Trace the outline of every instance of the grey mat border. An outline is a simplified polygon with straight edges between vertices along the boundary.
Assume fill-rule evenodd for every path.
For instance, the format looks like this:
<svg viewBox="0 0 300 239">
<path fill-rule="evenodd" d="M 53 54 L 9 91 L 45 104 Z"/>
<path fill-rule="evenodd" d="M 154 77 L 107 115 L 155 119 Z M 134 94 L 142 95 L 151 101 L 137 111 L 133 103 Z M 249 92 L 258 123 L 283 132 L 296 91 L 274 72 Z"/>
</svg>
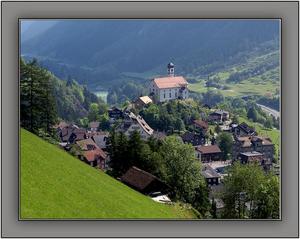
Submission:
<svg viewBox="0 0 300 239">
<path fill-rule="evenodd" d="M 108 237 L 142 237 L 243 237 L 297 237 L 299 232 L 298 223 L 298 164 L 296 155 L 298 155 L 298 70 L 298 47 L 297 43 L 298 35 L 298 2 L 178 2 L 170 4 L 166 2 L 58 2 L 1 2 L 2 18 L 2 37 L 1 41 L 2 51 L 2 86 L 2 119 L 1 123 L 2 133 L 1 137 L 2 147 L 2 205 L 2 219 L 1 230 L 4 237 Z M 17 37 L 18 27 L 17 18 L 64 18 L 70 18 L 199 18 L 282 18 L 282 34 L 283 40 L 282 51 L 282 76 L 285 82 L 282 86 L 282 142 L 282 158 L 295 161 L 283 165 L 283 184 L 282 193 L 284 197 L 282 207 L 282 221 L 169 221 L 57 221 L 18 221 L 17 202 L 17 157 L 18 113 L 17 91 L 18 87 L 18 73 L 16 68 L 18 64 Z M 288 136 L 290 140 L 286 140 Z"/>
</svg>

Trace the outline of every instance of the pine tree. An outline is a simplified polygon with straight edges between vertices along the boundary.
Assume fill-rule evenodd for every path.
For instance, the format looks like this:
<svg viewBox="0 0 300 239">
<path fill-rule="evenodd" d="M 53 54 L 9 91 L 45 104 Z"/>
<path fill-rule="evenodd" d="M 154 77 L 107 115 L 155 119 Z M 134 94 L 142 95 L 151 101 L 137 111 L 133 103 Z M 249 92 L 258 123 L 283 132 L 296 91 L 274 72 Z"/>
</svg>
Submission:
<svg viewBox="0 0 300 239">
<path fill-rule="evenodd" d="M 38 66 L 36 59 L 27 64 L 21 59 L 20 64 L 20 98 L 21 126 L 35 133 L 42 129 L 45 132 L 51 133 L 52 127 L 56 122 L 57 118 L 57 113 L 54 95 L 53 84 L 53 76 L 46 70 Z"/>
</svg>

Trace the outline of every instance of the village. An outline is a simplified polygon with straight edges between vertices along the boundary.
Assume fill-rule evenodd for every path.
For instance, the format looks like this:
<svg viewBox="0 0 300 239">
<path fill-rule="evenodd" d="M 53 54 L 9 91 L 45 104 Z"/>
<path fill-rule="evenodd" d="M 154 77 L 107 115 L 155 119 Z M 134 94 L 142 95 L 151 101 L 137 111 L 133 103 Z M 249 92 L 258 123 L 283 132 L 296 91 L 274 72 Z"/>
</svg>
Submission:
<svg viewBox="0 0 300 239">
<path fill-rule="evenodd" d="M 218 213 L 220 213 L 224 207 L 224 203 L 221 198 L 220 193 L 223 189 L 223 182 L 229 168 L 236 162 L 242 164 L 249 164 L 256 163 L 266 172 L 272 171 L 279 172 L 278 166 L 275 162 L 275 148 L 274 144 L 270 138 L 258 134 L 255 128 L 251 127 L 245 122 L 241 122 L 237 124 L 233 123 L 231 113 L 225 110 L 211 107 L 208 105 L 204 106 L 209 113 L 208 116 L 202 115 L 201 118 L 192 120 L 189 124 L 188 129 L 183 132 L 176 129 L 169 131 L 162 131 L 154 130 L 138 112 L 152 104 L 160 105 L 166 102 L 177 100 L 188 101 L 189 95 L 188 82 L 184 77 L 175 75 L 175 67 L 173 63 L 167 64 L 167 75 L 160 77 L 151 80 L 148 87 L 149 91 L 148 95 L 137 96 L 137 98 L 124 108 L 113 106 L 108 111 L 110 128 L 114 128 L 118 132 L 122 132 L 128 137 L 134 132 L 138 132 L 142 140 L 147 140 L 151 138 L 161 140 L 173 133 L 184 144 L 189 144 L 193 146 L 195 159 L 202 163 L 201 173 L 205 179 L 209 193 L 210 202 L 215 201 Z M 105 171 L 110 170 L 110 155 L 109 151 L 111 135 L 109 131 L 104 131 L 100 129 L 100 122 L 96 121 L 89 122 L 88 128 L 80 127 L 72 122 L 61 121 L 55 127 L 58 137 L 60 141 L 59 145 L 64 149 L 92 167 Z M 122 176 L 118 178 L 121 182 L 161 203 L 171 203 L 172 201 L 168 195 L 168 186 L 159 178 L 150 173 L 135 166 L 131 166 Z M 224 152 L 218 144 L 217 137 L 220 132 L 226 132 L 230 134 L 233 142 L 231 152 Z M 210 133 L 211 129 L 217 127 L 219 132 Z"/>
</svg>

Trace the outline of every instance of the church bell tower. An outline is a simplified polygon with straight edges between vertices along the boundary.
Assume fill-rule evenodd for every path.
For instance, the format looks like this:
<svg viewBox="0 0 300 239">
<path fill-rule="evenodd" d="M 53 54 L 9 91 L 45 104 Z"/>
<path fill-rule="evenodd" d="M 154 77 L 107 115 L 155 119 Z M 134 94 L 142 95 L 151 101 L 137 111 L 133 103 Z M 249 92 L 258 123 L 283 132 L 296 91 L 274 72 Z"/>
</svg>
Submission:
<svg viewBox="0 0 300 239">
<path fill-rule="evenodd" d="M 174 69 L 175 67 L 173 63 L 171 62 L 167 65 L 168 71 L 168 76 L 174 76 Z"/>
</svg>

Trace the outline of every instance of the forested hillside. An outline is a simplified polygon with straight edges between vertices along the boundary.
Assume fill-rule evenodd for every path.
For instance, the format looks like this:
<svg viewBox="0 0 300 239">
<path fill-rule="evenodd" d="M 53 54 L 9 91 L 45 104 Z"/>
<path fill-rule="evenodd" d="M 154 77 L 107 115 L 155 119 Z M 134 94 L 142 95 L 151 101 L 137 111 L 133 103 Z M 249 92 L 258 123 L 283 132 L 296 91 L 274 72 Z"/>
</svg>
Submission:
<svg viewBox="0 0 300 239">
<path fill-rule="evenodd" d="M 21 102 L 20 100 L 21 108 L 21 122 L 22 126 L 32 131 L 39 128 L 44 128 L 47 132 L 50 126 L 54 124 L 58 117 L 65 120 L 74 121 L 78 120 L 83 117 L 86 117 L 91 103 L 100 103 L 101 101 L 97 96 L 92 93 L 85 87 L 78 84 L 77 82 L 70 78 L 65 81 L 61 80 L 45 69 L 41 67 L 36 60 L 31 61 L 26 63 L 23 59 L 21 59 L 20 66 L 20 73 Z M 39 123 L 43 121 L 44 127 Z"/>
</svg>

